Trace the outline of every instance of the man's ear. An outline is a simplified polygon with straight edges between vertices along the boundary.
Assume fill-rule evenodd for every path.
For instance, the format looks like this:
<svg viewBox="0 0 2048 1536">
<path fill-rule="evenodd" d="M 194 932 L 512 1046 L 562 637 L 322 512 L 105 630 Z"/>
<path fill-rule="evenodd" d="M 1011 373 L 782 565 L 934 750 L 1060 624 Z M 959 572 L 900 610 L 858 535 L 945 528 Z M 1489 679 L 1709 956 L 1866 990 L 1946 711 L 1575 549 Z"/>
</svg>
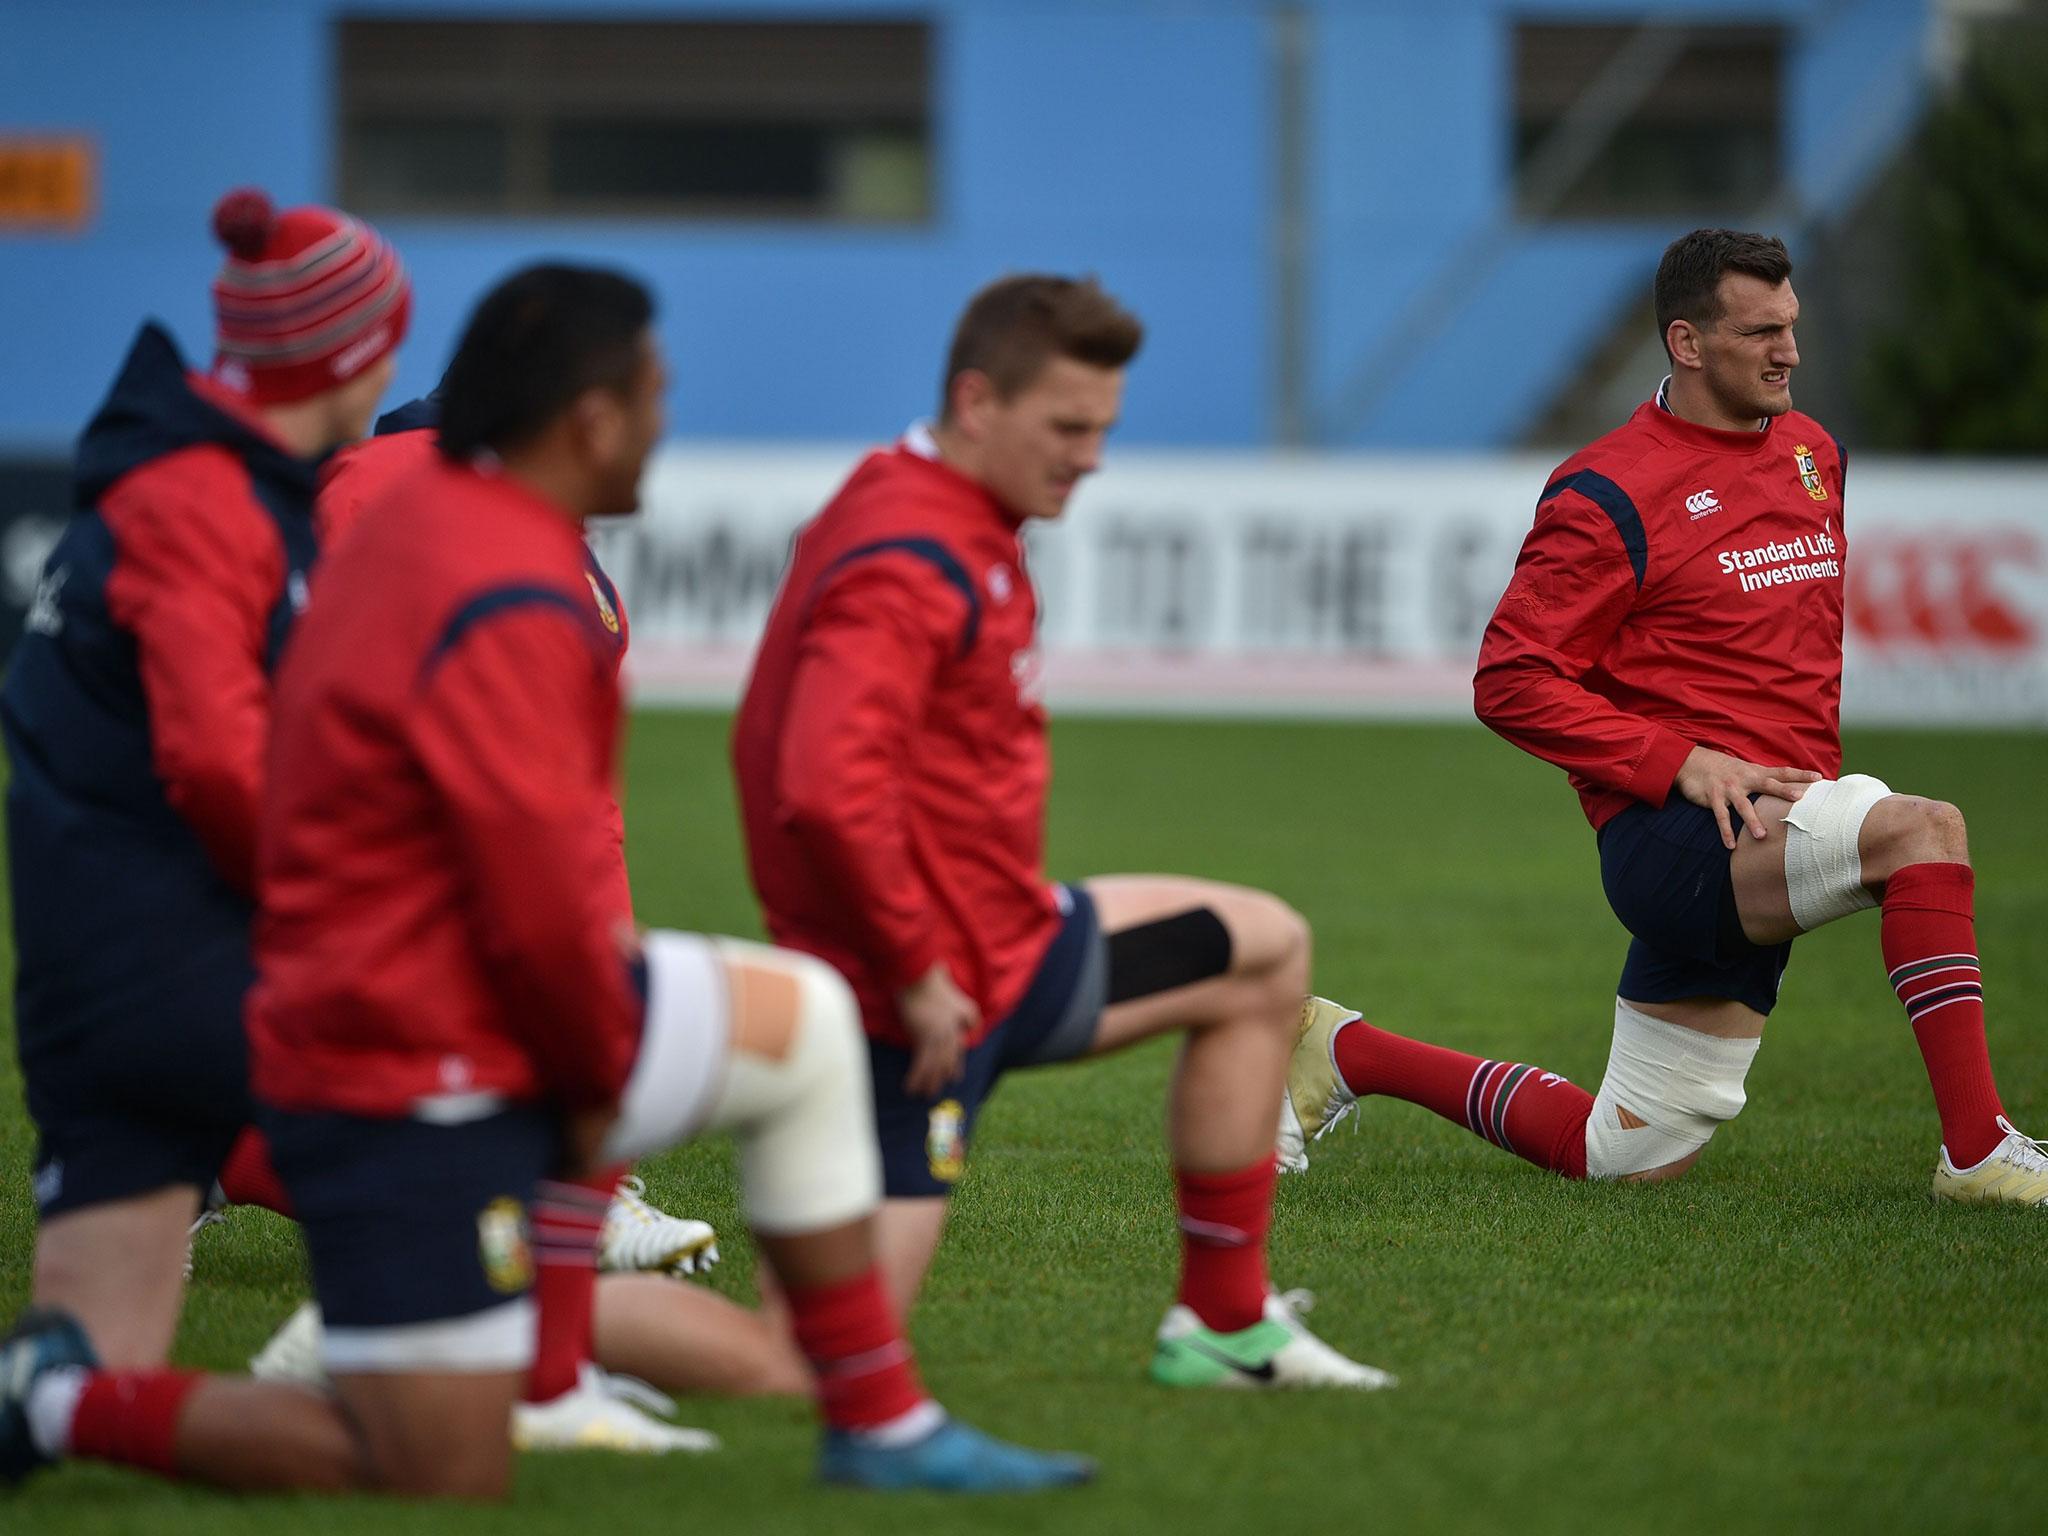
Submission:
<svg viewBox="0 0 2048 1536">
<path fill-rule="evenodd" d="M 1672 321 L 1667 328 L 1665 335 L 1666 348 L 1675 366 L 1697 369 L 1703 366 L 1700 330 L 1690 321 L 1680 318 Z"/>
<path fill-rule="evenodd" d="M 989 409 L 999 401 L 994 383 L 987 374 L 977 369 L 966 369 L 954 377 L 949 389 L 950 423 L 968 441 L 978 441 L 985 434 Z"/>
</svg>

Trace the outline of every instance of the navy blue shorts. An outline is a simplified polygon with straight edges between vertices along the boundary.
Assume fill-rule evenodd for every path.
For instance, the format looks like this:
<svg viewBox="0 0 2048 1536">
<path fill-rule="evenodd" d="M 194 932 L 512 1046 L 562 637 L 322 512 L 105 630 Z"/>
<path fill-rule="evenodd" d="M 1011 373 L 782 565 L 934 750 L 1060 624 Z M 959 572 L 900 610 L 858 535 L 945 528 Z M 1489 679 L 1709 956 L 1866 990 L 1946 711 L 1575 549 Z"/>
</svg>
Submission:
<svg viewBox="0 0 2048 1536">
<path fill-rule="evenodd" d="M 1066 916 L 1018 1005 L 966 1054 L 960 1078 L 933 1097 L 912 1096 L 902 1086 L 913 1056 L 906 1047 L 872 1039 L 868 1043 L 886 1196 L 893 1198 L 944 1197 L 964 1172 L 967 1149 L 979 1112 L 1006 1071 L 1072 1060 L 1088 1052 L 1109 989 L 1107 951 L 1092 898 L 1080 886 L 1060 886 Z"/>
<path fill-rule="evenodd" d="M 1702 996 L 1733 999 L 1767 1016 L 1773 1010 L 1792 944 L 1758 946 L 1743 934 L 1733 889 L 1731 859 L 1712 812 L 1673 794 L 1662 806 L 1631 805 L 1604 825 L 1598 835 L 1603 885 L 1611 907 L 1633 937 L 1617 989 L 1621 997 L 1640 1002 L 1667 1002 Z"/>
<path fill-rule="evenodd" d="M 558 1164 L 561 1128 L 555 1112 L 538 1106 L 514 1106 L 462 1124 L 438 1125 L 411 1119 L 286 1112 L 265 1106 L 260 1112 L 274 1161 L 304 1232 L 317 1300 L 329 1331 L 386 1329 L 470 1317 L 526 1295 L 534 1274 L 527 1214 L 538 1182 Z"/>
<path fill-rule="evenodd" d="M 236 1137 L 252 1118 L 242 1003 L 252 975 L 238 958 L 187 970 L 154 999 L 136 999 L 98 1023 L 48 1037 L 24 1019 L 18 1041 L 28 1109 L 38 1134 L 32 1185 L 42 1219 L 179 1185 L 209 1188 Z"/>
</svg>

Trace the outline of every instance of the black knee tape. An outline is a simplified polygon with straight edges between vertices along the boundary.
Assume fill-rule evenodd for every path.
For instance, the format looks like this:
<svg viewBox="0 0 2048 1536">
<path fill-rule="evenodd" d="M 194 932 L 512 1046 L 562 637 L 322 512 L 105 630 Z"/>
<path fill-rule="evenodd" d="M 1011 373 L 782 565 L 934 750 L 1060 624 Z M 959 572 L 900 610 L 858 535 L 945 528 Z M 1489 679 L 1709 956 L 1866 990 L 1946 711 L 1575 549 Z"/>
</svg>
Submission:
<svg viewBox="0 0 2048 1536">
<path fill-rule="evenodd" d="M 1197 908 L 1107 935 L 1108 969 L 1107 1004 L 1115 1004 L 1145 997 L 1223 975 L 1231 968 L 1232 939 L 1224 923 L 1208 908 Z"/>
</svg>

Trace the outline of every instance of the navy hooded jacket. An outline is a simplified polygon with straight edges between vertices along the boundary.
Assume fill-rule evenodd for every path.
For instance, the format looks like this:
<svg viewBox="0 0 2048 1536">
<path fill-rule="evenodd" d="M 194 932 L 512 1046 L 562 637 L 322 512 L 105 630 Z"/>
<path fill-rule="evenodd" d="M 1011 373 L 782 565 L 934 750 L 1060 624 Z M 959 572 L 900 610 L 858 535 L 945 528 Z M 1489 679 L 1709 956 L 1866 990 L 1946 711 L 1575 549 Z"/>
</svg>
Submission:
<svg viewBox="0 0 2048 1536">
<path fill-rule="evenodd" d="M 17 970 L 17 1029 L 24 1064 L 39 1052 L 84 1049 L 96 1021 L 140 1012 L 238 1019 L 247 982 L 256 820 L 269 711 L 269 678 L 299 608 L 317 552 L 312 514 L 319 463 L 290 455 L 212 382 L 190 374 L 167 333 L 145 325 L 77 450 L 76 510 L 46 565 L 0 698 L 0 720 L 11 765 L 6 812 Z"/>
</svg>

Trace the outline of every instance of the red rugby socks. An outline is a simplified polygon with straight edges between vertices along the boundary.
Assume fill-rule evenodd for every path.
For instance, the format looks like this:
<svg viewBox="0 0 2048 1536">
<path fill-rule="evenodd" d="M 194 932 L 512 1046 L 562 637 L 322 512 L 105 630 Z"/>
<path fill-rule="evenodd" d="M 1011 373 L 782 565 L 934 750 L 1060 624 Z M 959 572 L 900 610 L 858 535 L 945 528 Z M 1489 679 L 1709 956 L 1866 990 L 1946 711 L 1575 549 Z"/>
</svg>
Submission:
<svg viewBox="0 0 2048 1536">
<path fill-rule="evenodd" d="M 814 1369 L 823 1417 L 832 1428 L 865 1432 L 885 1430 L 926 1409 L 923 1417 L 939 1423 L 938 1410 L 929 1401 L 916 1372 L 913 1356 L 885 1290 L 879 1267 L 872 1267 L 856 1277 L 834 1284 L 786 1290 L 796 1342 Z"/>
<path fill-rule="evenodd" d="M 1338 1072 L 1354 1095 L 1382 1094 L 1417 1104 L 1539 1166 L 1570 1178 L 1586 1177 L 1585 1127 L 1593 1104 L 1593 1097 L 1561 1076 L 1524 1064 L 1491 1060 L 1406 1038 L 1375 1027 L 1361 1019 L 1339 1027 L 1331 1046 Z"/>
<path fill-rule="evenodd" d="M 1228 1333 L 1251 1327 L 1262 1319 L 1268 1286 L 1265 1241 L 1270 1224 L 1277 1161 L 1271 1154 L 1246 1168 L 1224 1174 L 1175 1169 L 1182 1251 L 1179 1301 L 1190 1308 L 1208 1329 Z"/>
<path fill-rule="evenodd" d="M 63 1454 L 132 1466 L 168 1477 L 176 1474 L 175 1441 L 184 1403 L 205 1378 L 200 1373 L 154 1369 L 125 1371 L 93 1370 L 85 1373 L 70 1418 L 68 1432 L 58 1436 Z"/>
<path fill-rule="evenodd" d="M 538 1185 L 532 1211 L 532 1240 L 536 1265 L 535 1296 L 538 1312 L 535 1359 L 523 1395 L 529 1403 L 547 1402 L 575 1388 L 582 1363 L 591 1359 L 598 1242 L 616 1179 L 616 1169 L 582 1180 L 544 1180 Z"/>
<path fill-rule="evenodd" d="M 1950 862 L 1927 862 L 1902 867 L 1888 879 L 1881 909 L 1881 946 L 1889 979 L 1907 1013 L 1928 1072 L 1950 1162 L 1959 1169 L 1972 1167 L 1995 1149 L 2005 1134 L 1996 1123 L 2003 1111 L 1988 1058 L 1982 988 L 1973 921 L 1974 874 L 1969 865 Z"/>
</svg>

